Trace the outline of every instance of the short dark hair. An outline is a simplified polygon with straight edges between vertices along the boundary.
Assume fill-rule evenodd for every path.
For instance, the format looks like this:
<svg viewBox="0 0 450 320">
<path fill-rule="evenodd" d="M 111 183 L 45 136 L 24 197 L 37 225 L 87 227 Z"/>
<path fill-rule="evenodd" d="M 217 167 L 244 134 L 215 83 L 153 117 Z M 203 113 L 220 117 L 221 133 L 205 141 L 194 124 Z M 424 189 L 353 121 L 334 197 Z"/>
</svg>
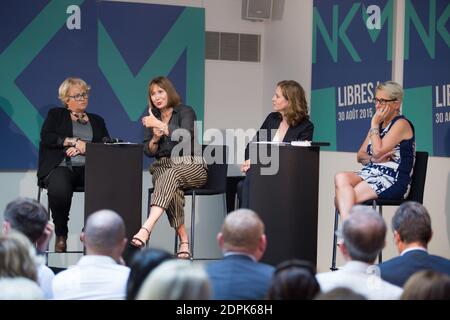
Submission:
<svg viewBox="0 0 450 320">
<path fill-rule="evenodd" d="M 37 241 L 42 234 L 48 222 L 48 215 L 47 211 L 40 203 L 33 199 L 27 198 L 17 198 L 9 203 L 5 209 L 4 216 L 5 221 L 9 222 L 12 228 L 24 234 L 33 243 Z"/>
<path fill-rule="evenodd" d="M 320 286 L 315 276 L 315 266 L 307 261 L 293 259 L 282 262 L 278 265 L 274 273 L 271 286 L 269 289 L 267 298 L 270 300 L 312 300 L 320 291 Z"/>
<path fill-rule="evenodd" d="M 393 217 L 391 222 L 393 231 L 397 231 L 402 241 L 406 243 L 419 242 L 426 246 L 431 239 L 432 235 L 431 218 L 426 208 L 418 202 L 408 201 L 400 205 Z"/>
<path fill-rule="evenodd" d="M 163 250 L 151 248 L 146 249 L 138 252 L 133 256 L 131 261 L 129 265 L 130 269 L 129 277 L 127 282 L 126 295 L 126 300 L 135 300 L 139 290 L 144 281 L 150 273 L 153 270 L 163 262 L 170 259 L 175 257 L 171 254 Z"/>
</svg>

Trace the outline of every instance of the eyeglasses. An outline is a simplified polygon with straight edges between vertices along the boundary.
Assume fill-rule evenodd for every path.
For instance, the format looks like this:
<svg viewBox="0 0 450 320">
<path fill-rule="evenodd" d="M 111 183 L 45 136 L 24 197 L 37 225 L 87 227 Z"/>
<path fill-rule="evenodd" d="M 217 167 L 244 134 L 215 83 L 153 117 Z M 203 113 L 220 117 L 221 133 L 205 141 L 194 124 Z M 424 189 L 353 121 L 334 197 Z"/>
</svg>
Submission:
<svg viewBox="0 0 450 320">
<path fill-rule="evenodd" d="M 384 106 L 389 102 L 397 101 L 397 99 L 388 99 L 390 100 L 380 99 L 374 98 L 373 101 L 375 105 L 378 103 L 382 106 Z"/>
<path fill-rule="evenodd" d="M 74 99 L 76 101 L 80 101 L 84 99 L 87 99 L 88 98 L 88 94 L 87 92 L 83 92 L 85 93 L 75 95 L 73 96 L 67 96 L 70 98 Z"/>
</svg>

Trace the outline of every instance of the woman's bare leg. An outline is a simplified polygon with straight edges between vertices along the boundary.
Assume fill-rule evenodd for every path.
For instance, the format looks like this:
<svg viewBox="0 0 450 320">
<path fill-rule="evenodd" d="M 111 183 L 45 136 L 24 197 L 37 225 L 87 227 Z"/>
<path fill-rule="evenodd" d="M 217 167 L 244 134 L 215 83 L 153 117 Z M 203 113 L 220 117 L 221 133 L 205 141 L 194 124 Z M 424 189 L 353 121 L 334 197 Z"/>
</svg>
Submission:
<svg viewBox="0 0 450 320">
<path fill-rule="evenodd" d="M 180 252 L 189 252 L 190 254 L 189 240 L 185 225 L 186 224 L 181 224 L 176 230 L 177 233 L 180 241 L 179 244 L 178 252 L 179 252 L 178 256 L 179 258 L 183 258 L 185 259 L 190 258 L 190 255 L 182 253 Z"/>
<path fill-rule="evenodd" d="M 363 180 L 355 186 L 354 191 L 355 189 L 356 203 L 361 203 L 367 200 L 375 199 L 379 198 L 378 197 L 375 191 L 371 188 L 367 182 Z"/>
<path fill-rule="evenodd" d="M 335 202 L 336 204 L 342 219 L 345 220 L 348 216 L 350 210 L 357 201 L 355 190 L 355 186 L 363 180 L 353 172 L 340 172 L 335 175 Z"/>
<path fill-rule="evenodd" d="M 151 207 L 150 211 L 149 216 L 145 222 L 144 223 L 141 229 L 135 234 L 133 238 L 137 238 L 141 240 L 143 243 L 147 242 L 150 236 L 150 234 L 154 226 L 164 211 L 164 208 L 155 205 Z M 141 244 L 138 240 L 132 239 L 132 243 L 137 246 L 140 246 Z"/>
</svg>

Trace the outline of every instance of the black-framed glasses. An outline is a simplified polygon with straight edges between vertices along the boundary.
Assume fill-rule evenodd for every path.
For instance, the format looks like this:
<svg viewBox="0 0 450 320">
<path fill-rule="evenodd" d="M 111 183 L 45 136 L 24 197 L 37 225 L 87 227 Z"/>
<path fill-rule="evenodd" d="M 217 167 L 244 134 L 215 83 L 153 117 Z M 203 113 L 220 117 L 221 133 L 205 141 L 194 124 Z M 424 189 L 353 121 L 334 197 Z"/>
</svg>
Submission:
<svg viewBox="0 0 450 320">
<path fill-rule="evenodd" d="M 384 106 L 389 102 L 397 101 L 397 99 L 387 99 L 389 100 L 383 99 L 379 99 L 375 98 L 374 97 L 373 102 L 376 105 L 378 103 L 382 106 Z"/>
<path fill-rule="evenodd" d="M 73 96 L 67 96 L 70 98 L 74 99 L 76 101 L 80 101 L 84 99 L 87 99 L 89 96 L 87 92 L 83 92 L 85 93 L 75 95 Z"/>
</svg>

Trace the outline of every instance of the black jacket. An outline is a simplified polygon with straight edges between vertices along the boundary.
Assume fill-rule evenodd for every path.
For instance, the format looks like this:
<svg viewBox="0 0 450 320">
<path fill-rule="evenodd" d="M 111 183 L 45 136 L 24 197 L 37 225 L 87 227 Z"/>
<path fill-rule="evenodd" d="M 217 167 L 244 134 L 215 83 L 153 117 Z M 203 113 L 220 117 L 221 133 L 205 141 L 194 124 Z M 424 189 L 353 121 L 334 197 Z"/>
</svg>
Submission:
<svg viewBox="0 0 450 320">
<path fill-rule="evenodd" d="M 51 170 L 59 165 L 64 158 L 66 147 L 62 146 L 66 137 L 73 137 L 73 128 L 69 110 L 62 107 L 57 107 L 49 110 L 47 117 L 43 124 L 40 135 L 41 138 L 39 152 L 39 159 L 37 175 L 39 181 L 49 174 Z M 103 118 L 93 113 L 87 113 L 92 127 L 93 135 L 92 142 L 102 142 L 103 137 L 110 137 Z"/>
<path fill-rule="evenodd" d="M 298 123 L 295 127 L 290 126 L 285 135 L 282 142 L 302 141 L 306 140 L 311 141 L 313 136 L 314 126 L 310 120 L 306 119 Z M 282 118 L 279 112 L 271 112 L 267 117 L 260 128 L 255 136 L 252 141 L 272 141 L 274 137 L 275 133 L 279 126 L 282 120 Z M 245 151 L 245 160 L 249 159 L 249 144 L 248 144 Z M 267 136 L 270 135 L 270 138 Z"/>
</svg>

